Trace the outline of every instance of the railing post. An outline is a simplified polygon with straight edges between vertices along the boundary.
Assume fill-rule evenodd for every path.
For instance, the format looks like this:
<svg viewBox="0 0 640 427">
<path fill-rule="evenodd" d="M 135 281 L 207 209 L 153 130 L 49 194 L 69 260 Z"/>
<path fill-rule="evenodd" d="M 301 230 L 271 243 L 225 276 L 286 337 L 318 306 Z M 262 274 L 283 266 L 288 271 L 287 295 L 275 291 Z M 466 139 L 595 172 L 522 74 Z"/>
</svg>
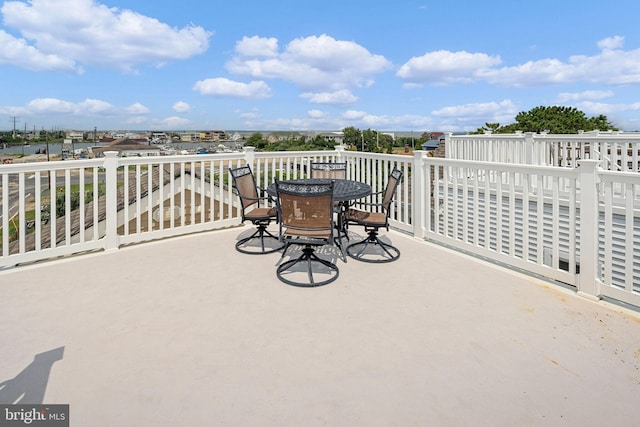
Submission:
<svg viewBox="0 0 640 427">
<path fill-rule="evenodd" d="M 245 163 L 249 165 L 253 171 L 254 166 L 255 156 L 255 147 L 251 146 L 246 146 L 245 145 L 244 150 Z"/>
<path fill-rule="evenodd" d="M 105 184 L 106 188 L 105 201 L 105 236 L 104 247 L 105 251 L 112 251 L 119 249 L 119 238 L 117 230 L 118 226 L 117 221 L 117 182 L 118 160 L 118 152 L 114 151 L 106 151 L 104 164 L 105 172 Z"/>
<path fill-rule="evenodd" d="M 426 214 L 428 216 L 426 198 L 430 196 L 427 192 L 425 184 L 424 161 L 426 158 L 426 151 L 415 150 L 413 160 L 411 167 L 411 219 L 413 226 L 413 236 L 423 239 L 426 237 L 424 219 Z"/>
<path fill-rule="evenodd" d="M 345 145 L 340 144 L 335 146 L 336 156 L 336 162 L 342 162 L 343 154 L 345 150 Z"/>
<path fill-rule="evenodd" d="M 577 294 L 591 299 L 599 299 L 600 292 L 598 244 L 599 222 L 598 173 L 600 161 L 594 160 L 579 160 L 578 164 L 580 195 L 579 199 L 580 203 L 580 272 L 577 276 Z"/>
<path fill-rule="evenodd" d="M 453 143 L 452 133 L 451 132 L 447 132 L 446 134 L 445 132 L 445 158 L 450 159 L 450 158 L 454 158 L 453 155 L 455 153 Z"/>
</svg>

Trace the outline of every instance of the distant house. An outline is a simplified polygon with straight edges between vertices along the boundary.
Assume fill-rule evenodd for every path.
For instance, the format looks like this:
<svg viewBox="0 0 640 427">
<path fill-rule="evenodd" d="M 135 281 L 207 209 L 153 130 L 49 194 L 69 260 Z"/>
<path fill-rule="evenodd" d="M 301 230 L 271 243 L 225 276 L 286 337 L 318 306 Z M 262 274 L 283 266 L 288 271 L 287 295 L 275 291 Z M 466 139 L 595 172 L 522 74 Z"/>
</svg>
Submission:
<svg viewBox="0 0 640 427">
<path fill-rule="evenodd" d="M 226 139 L 226 136 L 225 131 L 221 130 L 214 130 L 210 131 L 200 132 L 200 140 L 203 142 L 213 142 L 222 141 Z"/>
<path fill-rule="evenodd" d="M 68 139 L 74 141 L 83 141 L 84 139 L 84 132 L 78 131 L 68 131 L 64 134 L 66 134 L 66 139 Z"/>
<path fill-rule="evenodd" d="M 278 132 L 273 132 L 268 135 L 266 139 L 269 143 L 273 143 L 283 141 L 288 141 L 300 138 L 301 137 L 300 133 L 296 132 L 284 131 L 280 131 Z"/>
<path fill-rule="evenodd" d="M 141 143 L 147 139 L 139 140 L 134 140 L 127 138 L 120 138 L 122 139 L 117 139 L 109 143 L 108 145 L 99 147 L 94 147 L 92 151 L 95 157 L 104 157 L 104 152 L 109 151 L 117 151 L 120 157 L 143 156 L 159 156 L 161 149 L 157 146 Z"/>
<path fill-rule="evenodd" d="M 189 143 L 191 143 L 200 142 L 201 134 L 198 132 L 184 132 L 180 134 L 180 142 Z"/>
<path fill-rule="evenodd" d="M 421 145 L 421 149 L 425 151 L 428 151 L 435 150 L 439 147 L 440 141 L 438 140 L 429 140 L 427 141 Z"/>
<path fill-rule="evenodd" d="M 335 143 L 340 145 L 342 144 L 344 139 L 343 136 L 343 132 L 323 132 L 319 134 L 323 139 L 325 141 L 330 141 L 335 142 Z"/>
</svg>

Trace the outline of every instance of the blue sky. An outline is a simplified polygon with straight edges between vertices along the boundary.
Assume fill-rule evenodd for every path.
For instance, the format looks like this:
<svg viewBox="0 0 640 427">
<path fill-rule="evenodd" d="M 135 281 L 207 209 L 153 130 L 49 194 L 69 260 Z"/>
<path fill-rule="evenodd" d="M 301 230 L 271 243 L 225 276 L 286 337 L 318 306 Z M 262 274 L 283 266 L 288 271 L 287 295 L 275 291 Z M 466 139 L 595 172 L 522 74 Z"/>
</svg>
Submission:
<svg viewBox="0 0 640 427">
<path fill-rule="evenodd" d="M 202 2 L 168 2 L 113 0 L 35 0 L 0 2 L 0 129 L 11 130 L 15 116 L 18 128 L 99 130 L 339 130 L 349 126 L 391 131 L 473 131 L 487 122 L 512 123 L 516 114 L 543 104 L 574 106 L 590 116 L 604 114 L 622 130 L 640 130 L 640 7 L 637 0 L 594 1 L 546 0 L 522 2 L 498 0 L 434 1 L 295 0 Z"/>
</svg>

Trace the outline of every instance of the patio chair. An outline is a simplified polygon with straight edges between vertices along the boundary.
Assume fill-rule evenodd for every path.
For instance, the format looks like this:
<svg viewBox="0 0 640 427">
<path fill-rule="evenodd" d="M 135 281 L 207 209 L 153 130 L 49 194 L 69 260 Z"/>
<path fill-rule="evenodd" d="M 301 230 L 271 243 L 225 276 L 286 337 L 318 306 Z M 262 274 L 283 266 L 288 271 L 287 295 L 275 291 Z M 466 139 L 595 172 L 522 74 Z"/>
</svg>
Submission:
<svg viewBox="0 0 640 427">
<path fill-rule="evenodd" d="M 321 258 L 316 253 L 315 248 L 321 246 L 334 243 L 333 198 L 333 182 L 319 183 L 289 182 L 276 180 L 277 202 L 280 220 L 280 240 L 286 244 L 279 262 L 283 259 L 291 245 L 302 245 L 301 255 L 278 265 L 276 272 L 277 276 L 281 281 L 290 285 L 309 287 L 325 285 L 336 280 L 339 275 L 339 270 L 335 263 Z"/>
<path fill-rule="evenodd" d="M 347 163 L 345 162 L 310 162 L 309 166 L 310 170 L 310 178 L 331 179 L 346 179 Z M 348 234 L 345 225 L 345 217 L 348 204 L 335 201 L 334 204 L 334 212 L 336 213 L 338 220 L 336 226 L 340 233 L 339 237 L 345 237 L 349 240 Z M 339 246 L 342 243 L 338 242 Z"/>
<path fill-rule="evenodd" d="M 376 263 L 390 262 L 399 258 L 400 252 L 397 248 L 390 244 L 385 242 L 379 238 L 378 233 L 380 228 L 384 228 L 389 229 L 389 224 L 390 208 L 398 185 L 402 177 L 403 173 L 399 169 L 394 168 L 389 177 L 385 190 L 372 195 L 382 195 L 382 201 L 379 203 L 356 202 L 356 205 L 369 208 L 365 210 L 354 208 L 350 208 L 347 212 L 347 225 L 352 224 L 363 226 L 367 236 L 365 239 L 347 246 L 346 251 L 347 255 L 352 258 L 360 261 Z"/>
<path fill-rule="evenodd" d="M 335 163 L 331 162 L 310 162 L 310 178 L 340 179 L 346 179 L 347 162 L 339 162 Z"/>
<path fill-rule="evenodd" d="M 232 177 L 237 192 L 241 202 L 242 218 L 242 222 L 251 221 L 256 227 L 255 232 L 248 237 L 243 238 L 238 241 L 235 246 L 239 252 L 247 254 L 266 254 L 275 252 L 283 248 L 284 245 L 280 242 L 279 237 L 273 234 L 267 230 L 268 225 L 275 220 L 277 221 L 277 208 L 269 205 L 275 201 L 269 196 L 259 196 L 258 192 L 265 195 L 265 192 L 257 186 L 251 168 L 247 165 L 229 170 Z M 248 244 L 254 240 L 259 241 L 260 245 L 257 250 L 255 245 Z"/>
</svg>

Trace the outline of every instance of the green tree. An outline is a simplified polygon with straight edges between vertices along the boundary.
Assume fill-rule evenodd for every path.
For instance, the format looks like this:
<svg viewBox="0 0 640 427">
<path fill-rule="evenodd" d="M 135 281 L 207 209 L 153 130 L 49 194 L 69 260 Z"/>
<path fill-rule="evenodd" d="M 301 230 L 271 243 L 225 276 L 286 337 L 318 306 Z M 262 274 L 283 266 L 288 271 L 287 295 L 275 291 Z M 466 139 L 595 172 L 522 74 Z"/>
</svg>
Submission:
<svg viewBox="0 0 640 427">
<path fill-rule="evenodd" d="M 586 131 L 599 130 L 603 131 L 612 130 L 617 130 L 604 115 L 588 118 L 585 113 L 573 107 L 557 106 L 538 106 L 526 112 L 521 112 L 517 114 L 515 118 L 516 122 L 505 126 L 498 126 L 500 124 L 486 123 L 486 128 L 480 128 L 476 133 L 481 133 L 485 130 L 492 130 L 498 133 L 512 133 L 518 130 L 525 132 L 530 132 L 539 133 L 545 131 L 555 134 L 572 134 L 576 133 L 580 130 Z"/>
<path fill-rule="evenodd" d="M 348 127 L 343 129 L 343 144 L 348 147 L 356 147 L 356 148 L 360 147 L 362 139 L 362 135 L 360 130 L 354 127 Z"/>
<path fill-rule="evenodd" d="M 244 145 L 248 146 L 252 146 L 256 148 L 257 149 L 264 149 L 267 145 L 267 141 L 264 140 L 263 135 L 259 132 L 255 132 L 248 138 Z"/>
</svg>

